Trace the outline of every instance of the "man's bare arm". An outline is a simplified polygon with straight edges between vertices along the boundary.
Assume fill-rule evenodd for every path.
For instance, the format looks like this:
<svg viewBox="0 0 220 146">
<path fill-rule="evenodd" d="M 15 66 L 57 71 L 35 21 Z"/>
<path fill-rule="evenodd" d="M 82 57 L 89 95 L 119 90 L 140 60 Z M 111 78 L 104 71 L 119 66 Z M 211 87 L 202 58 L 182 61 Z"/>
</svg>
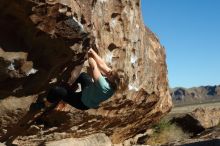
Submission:
<svg viewBox="0 0 220 146">
<path fill-rule="evenodd" d="M 91 57 L 89 57 L 88 60 L 90 68 L 90 73 L 92 76 L 95 82 L 96 81 L 97 81 L 101 75 L 101 73 L 99 69 L 98 68 L 96 61 Z"/>
<path fill-rule="evenodd" d="M 109 68 L 102 58 L 91 48 L 90 48 L 89 52 L 88 52 L 91 57 L 94 58 L 94 59 L 96 62 L 98 66 L 98 67 L 103 75 L 107 75 L 111 72 L 111 68 Z"/>
</svg>

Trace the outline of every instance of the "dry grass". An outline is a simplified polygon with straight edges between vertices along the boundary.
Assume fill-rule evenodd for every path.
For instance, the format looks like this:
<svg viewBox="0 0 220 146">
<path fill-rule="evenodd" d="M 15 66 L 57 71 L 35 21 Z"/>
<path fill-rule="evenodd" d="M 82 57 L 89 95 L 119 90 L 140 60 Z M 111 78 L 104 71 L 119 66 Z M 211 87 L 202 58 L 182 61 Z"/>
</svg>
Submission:
<svg viewBox="0 0 220 146">
<path fill-rule="evenodd" d="M 150 145 L 159 145 L 166 144 L 171 142 L 178 141 L 188 138 L 189 138 L 190 134 L 188 134 L 184 133 L 181 129 L 174 124 L 172 124 L 168 121 L 162 120 L 161 122 L 154 126 L 154 131 L 153 133 L 147 141 L 146 143 Z"/>
</svg>

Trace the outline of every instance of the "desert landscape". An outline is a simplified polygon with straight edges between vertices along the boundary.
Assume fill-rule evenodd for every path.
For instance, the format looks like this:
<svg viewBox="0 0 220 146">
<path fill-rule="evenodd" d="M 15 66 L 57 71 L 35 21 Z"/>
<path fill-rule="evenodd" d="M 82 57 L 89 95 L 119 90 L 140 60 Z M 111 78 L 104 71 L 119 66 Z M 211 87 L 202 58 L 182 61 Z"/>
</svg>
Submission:
<svg viewBox="0 0 220 146">
<path fill-rule="evenodd" d="M 219 37 L 219 24 L 209 20 L 215 14 L 219 14 L 219 7 L 207 16 L 209 21 L 203 19 L 214 7 L 220 5 L 211 3 L 211 8 L 207 9 L 207 4 L 194 2 L 188 3 L 165 0 L 158 1 L 136 0 L 0 0 L 0 146 L 161 146 L 220 146 L 220 85 L 214 85 L 218 80 L 218 68 L 216 64 L 219 54 L 216 50 L 211 51 L 212 47 L 215 48 L 212 41 Z M 78 82 L 82 74 L 89 75 L 83 81 L 90 84 L 83 88 L 83 82 Z M 196 39 L 201 36 L 206 36 L 197 43 Z M 203 23 L 210 28 L 199 28 Z M 206 35 L 210 32 L 217 32 L 217 37 L 212 34 Z M 202 22 L 196 20 L 202 15 Z M 50 102 L 49 95 L 55 100 Z M 201 9 L 197 15 L 197 8 Z M 200 22 L 193 26 L 193 22 Z M 218 39 L 216 45 L 220 47 Z M 209 68 L 214 66 L 214 71 Z M 220 19 L 213 17 L 215 21 Z M 208 52 L 202 52 L 207 48 Z M 194 85 L 202 85 L 200 86 L 190 87 Z M 53 92 L 56 88 L 57 94 Z M 217 24 L 217 29 L 213 25 Z M 63 87 L 60 92 L 59 87 Z M 208 10 L 205 14 L 201 13 Z"/>
<path fill-rule="evenodd" d="M 218 96 L 214 95 L 215 99 L 214 101 L 206 100 L 208 101 L 199 102 L 185 103 L 185 102 L 174 104 L 174 106 L 170 112 L 157 124 L 156 124 L 154 128 L 148 136 L 144 143 L 151 145 L 169 145 L 176 146 L 174 145 L 193 146 L 204 146 L 211 145 L 216 146 L 220 145 L 220 101 Z M 175 103 L 176 98 L 174 94 L 171 93 L 173 97 L 173 102 Z M 207 95 L 201 95 L 200 93 L 200 97 L 207 97 Z M 191 96 L 184 96 L 184 98 L 191 98 Z"/>
</svg>

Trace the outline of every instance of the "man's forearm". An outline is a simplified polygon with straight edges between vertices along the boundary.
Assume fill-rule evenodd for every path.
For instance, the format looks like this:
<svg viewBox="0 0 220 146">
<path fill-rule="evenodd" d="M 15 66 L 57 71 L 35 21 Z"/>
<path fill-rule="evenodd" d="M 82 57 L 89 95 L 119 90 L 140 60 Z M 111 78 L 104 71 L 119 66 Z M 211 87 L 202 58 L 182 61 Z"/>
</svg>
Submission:
<svg viewBox="0 0 220 146">
<path fill-rule="evenodd" d="M 91 51 L 93 57 L 97 63 L 98 65 L 105 62 L 103 60 L 92 48 Z"/>
<path fill-rule="evenodd" d="M 97 64 L 97 65 L 102 73 L 102 74 L 107 75 L 111 70 L 106 64 L 102 58 L 92 49 L 90 49 L 92 54 L 92 56 L 96 62 Z"/>
<path fill-rule="evenodd" d="M 89 53 L 91 53 L 91 57 L 94 59 L 97 64 L 98 68 L 99 68 L 103 75 L 105 75 L 109 74 L 109 73 L 111 70 L 107 65 L 103 59 L 92 49 L 91 50 L 90 48 Z"/>
<path fill-rule="evenodd" d="M 98 68 L 96 61 L 91 57 L 90 56 L 88 60 L 89 62 L 90 68 L 90 72 L 92 76 L 95 81 L 98 80 L 101 74 Z"/>
<path fill-rule="evenodd" d="M 88 60 L 89 65 L 92 70 L 96 67 L 97 67 L 97 64 L 95 60 L 91 57 L 89 57 Z"/>
</svg>

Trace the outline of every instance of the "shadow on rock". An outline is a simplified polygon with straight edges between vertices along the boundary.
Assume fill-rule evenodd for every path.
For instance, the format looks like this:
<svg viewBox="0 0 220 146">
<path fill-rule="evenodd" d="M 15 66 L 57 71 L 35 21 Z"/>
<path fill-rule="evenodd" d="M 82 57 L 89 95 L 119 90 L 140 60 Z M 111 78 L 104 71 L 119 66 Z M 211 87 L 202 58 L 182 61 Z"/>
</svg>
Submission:
<svg viewBox="0 0 220 146">
<path fill-rule="evenodd" d="M 181 145 L 182 146 L 219 146 L 220 144 L 220 139 L 214 139 L 212 140 L 204 141 L 192 143 Z"/>
</svg>

